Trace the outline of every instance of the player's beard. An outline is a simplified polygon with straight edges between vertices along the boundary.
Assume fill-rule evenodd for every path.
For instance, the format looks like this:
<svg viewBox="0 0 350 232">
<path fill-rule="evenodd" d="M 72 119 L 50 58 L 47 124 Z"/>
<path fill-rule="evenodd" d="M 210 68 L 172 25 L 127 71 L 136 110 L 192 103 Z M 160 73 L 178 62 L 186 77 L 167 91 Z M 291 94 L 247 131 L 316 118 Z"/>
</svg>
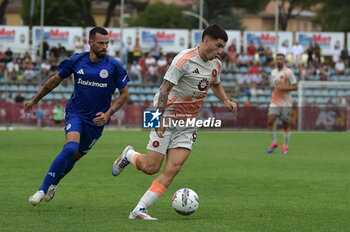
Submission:
<svg viewBox="0 0 350 232">
<path fill-rule="evenodd" d="M 99 51 L 93 48 L 93 51 L 97 58 L 98 56 L 99 59 L 103 59 L 104 58 L 106 54 L 106 50 L 104 49 L 102 49 Z M 105 53 L 102 53 L 103 52 Z"/>
<path fill-rule="evenodd" d="M 285 64 L 281 63 L 277 63 L 277 67 L 280 69 L 284 67 L 282 66 Z"/>
</svg>

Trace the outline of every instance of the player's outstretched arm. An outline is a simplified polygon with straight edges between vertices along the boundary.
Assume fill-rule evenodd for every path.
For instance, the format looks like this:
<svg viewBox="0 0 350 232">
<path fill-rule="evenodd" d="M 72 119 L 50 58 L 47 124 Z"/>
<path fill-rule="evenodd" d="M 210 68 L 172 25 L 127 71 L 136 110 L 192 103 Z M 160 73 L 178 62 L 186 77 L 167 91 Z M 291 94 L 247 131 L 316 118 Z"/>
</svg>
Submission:
<svg viewBox="0 0 350 232">
<path fill-rule="evenodd" d="M 31 110 L 33 106 L 37 104 L 43 97 L 49 93 L 61 83 L 63 79 L 60 77 L 58 73 L 55 74 L 55 75 L 48 79 L 48 80 L 35 96 L 31 99 L 25 103 L 24 107 L 24 111 L 27 113 Z"/>
<path fill-rule="evenodd" d="M 237 104 L 234 102 L 230 101 L 227 97 L 225 92 L 221 84 L 222 83 L 217 83 L 219 84 L 212 84 L 211 87 L 213 92 L 218 99 L 223 102 L 230 112 L 235 113 L 237 110 Z"/>
<path fill-rule="evenodd" d="M 168 96 L 170 92 L 174 85 L 173 83 L 165 79 L 163 83 L 160 88 L 160 93 L 159 93 L 157 109 L 160 111 L 162 117 L 164 113 L 167 101 L 168 101 Z M 165 130 L 165 126 L 164 128 L 162 124 L 162 119 L 161 122 L 161 128 L 157 128 L 155 129 L 157 134 L 160 138 L 163 138 L 163 134 Z"/>
<path fill-rule="evenodd" d="M 93 119 L 93 121 L 96 125 L 101 126 L 105 125 L 107 122 L 115 112 L 117 112 L 124 104 L 128 102 L 129 98 L 129 95 L 128 86 L 126 86 L 122 89 L 119 89 L 120 94 L 118 98 L 115 100 L 113 102 L 111 106 L 106 112 L 107 113 L 100 112 L 96 114 L 97 117 Z"/>
</svg>

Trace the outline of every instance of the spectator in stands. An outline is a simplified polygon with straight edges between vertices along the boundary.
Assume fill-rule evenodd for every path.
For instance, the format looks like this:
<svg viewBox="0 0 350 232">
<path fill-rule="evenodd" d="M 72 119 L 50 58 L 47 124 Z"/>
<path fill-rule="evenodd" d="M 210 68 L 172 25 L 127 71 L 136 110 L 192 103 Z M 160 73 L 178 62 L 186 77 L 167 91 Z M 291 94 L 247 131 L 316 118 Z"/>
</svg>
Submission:
<svg viewBox="0 0 350 232">
<path fill-rule="evenodd" d="M 157 62 L 158 71 L 161 78 L 162 77 L 165 75 L 165 74 L 168 68 L 167 59 L 166 61 L 166 56 L 164 55 L 162 55 Z"/>
<path fill-rule="evenodd" d="M 84 48 L 84 45 L 82 41 L 80 36 L 77 36 L 75 40 L 74 46 L 75 48 L 75 53 L 79 53 L 83 52 Z"/>
<path fill-rule="evenodd" d="M 250 41 L 249 46 L 247 46 L 247 54 L 249 58 L 249 60 L 254 61 L 255 59 L 256 50 L 256 46 L 254 45 L 253 41 Z"/>
<path fill-rule="evenodd" d="M 111 39 L 109 44 L 108 47 L 108 55 L 113 56 L 111 57 L 116 57 L 116 54 L 118 50 L 116 45 L 113 39 Z"/>
<path fill-rule="evenodd" d="M 42 59 L 45 60 L 48 58 L 49 50 L 50 49 L 49 45 L 47 41 L 47 39 L 45 36 L 43 39 L 43 48 Z"/>
<path fill-rule="evenodd" d="M 278 49 L 278 53 L 280 53 L 284 55 L 287 60 L 288 48 L 288 44 L 287 42 L 283 42 L 282 44 Z"/>
<path fill-rule="evenodd" d="M 16 102 L 15 101 L 13 97 L 13 95 L 14 94 L 10 93 L 9 94 L 7 97 L 6 102 L 12 103 Z"/>
<path fill-rule="evenodd" d="M 50 67 L 49 72 L 47 78 L 52 76 L 58 72 L 58 65 L 57 61 L 53 61 L 50 63 Z"/>
<path fill-rule="evenodd" d="M 55 100 L 54 102 L 53 113 L 53 118 L 55 123 L 55 127 L 60 127 L 63 121 L 64 117 L 64 106 L 63 108 L 62 104 Z"/>
<path fill-rule="evenodd" d="M 49 76 L 49 72 L 51 68 L 51 65 L 49 61 L 47 60 L 45 60 L 41 65 L 41 70 L 43 74 L 44 77 L 48 77 Z"/>
<path fill-rule="evenodd" d="M 347 105 L 347 101 L 344 96 L 339 96 L 337 102 L 337 106 L 340 107 L 346 107 Z M 348 99 L 350 96 L 349 94 Z M 350 101 L 349 104 L 350 106 Z"/>
<path fill-rule="evenodd" d="M 147 84 L 160 84 L 161 80 L 160 82 L 161 79 L 159 74 L 158 69 L 156 62 L 152 63 L 152 64 L 148 66 L 148 74 L 149 74 L 146 81 Z"/>
<path fill-rule="evenodd" d="M 8 47 L 4 54 L 7 56 L 5 56 L 7 59 L 6 63 L 7 63 L 13 60 L 13 53 L 10 47 Z"/>
<path fill-rule="evenodd" d="M 16 83 L 17 81 L 17 77 L 20 71 L 19 66 L 19 64 L 18 64 L 16 59 L 11 60 L 13 61 L 7 63 L 6 67 L 8 74 L 8 82 L 11 83 Z"/>
<path fill-rule="evenodd" d="M 332 64 L 334 68 L 335 65 L 338 61 L 340 57 L 341 53 L 341 51 L 338 45 L 336 44 L 334 47 L 333 51 L 332 52 Z"/>
<path fill-rule="evenodd" d="M 152 66 L 150 65 L 156 64 L 156 59 L 152 56 L 152 52 L 149 52 L 147 55 L 146 60 L 145 58 L 145 63 L 147 67 Z"/>
<path fill-rule="evenodd" d="M 297 65 L 300 65 L 301 61 L 301 57 L 304 52 L 304 50 L 302 46 L 303 45 L 301 45 L 297 42 L 295 42 L 292 48 L 293 59 L 293 63 Z"/>
<path fill-rule="evenodd" d="M 310 66 L 311 68 L 311 73 L 314 75 L 318 75 L 320 74 L 322 65 L 318 57 L 315 57 L 315 58 L 312 62 Z"/>
<path fill-rule="evenodd" d="M 302 80 L 309 80 L 308 70 L 305 64 L 301 64 L 301 66 L 299 68 L 299 78 Z"/>
<path fill-rule="evenodd" d="M 134 61 L 132 65 L 130 66 L 129 71 L 130 76 L 132 79 L 133 80 L 139 80 L 139 82 L 142 82 L 142 74 L 141 72 L 142 68 L 138 62 Z"/>
<path fill-rule="evenodd" d="M 238 83 L 241 91 L 245 92 L 246 94 L 250 94 L 249 91 L 250 79 L 248 73 L 242 72 L 238 75 Z"/>
<path fill-rule="evenodd" d="M 35 75 L 34 69 L 34 65 L 27 65 L 25 69 L 23 75 L 25 79 L 27 84 L 31 84 L 34 83 Z"/>
<path fill-rule="evenodd" d="M 327 107 L 333 107 L 334 105 L 332 101 L 332 98 L 329 98 L 326 104 Z"/>
<path fill-rule="evenodd" d="M 318 57 L 320 61 L 321 59 L 321 48 L 318 43 L 315 43 L 314 49 L 313 50 L 316 58 L 317 57 Z"/>
<path fill-rule="evenodd" d="M 265 64 L 266 60 L 266 56 L 265 49 L 262 44 L 261 42 L 258 47 L 257 51 L 259 58 L 259 65 L 261 66 Z"/>
<path fill-rule="evenodd" d="M 348 61 L 349 57 L 347 47 L 346 49 L 346 45 L 344 45 L 344 47 L 342 51 L 341 52 L 341 57 L 345 65 L 345 67 L 348 67 Z"/>
<path fill-rule="evenodd" d="M 158 42 L 158 41 L 157 37 L 154 42 L 154 44 L 151 49 L 152 56 L 156 59 L 157 62 L 160 57 L 161 53 L 161 48 Z"/>
<path fill-rule="evenodd" d="M 84 39 L 83 42 L 83 52 L 89 52 L 90 51 L 90 47 L 86 39 Z"/>
<path fill-rule="evenodd" d="M 139 39 L 137 37 L 133 51 L 133 58 L 136 62 L 137 61 L 141 58 L 142 52 L 141 47 L 139 43 Z"/>
<path fill-rule="evenodd" d="M 243 53 L 245 52 L 241 53 L 238 57 L 237 63 L 239 67 L 243 67 L 241 66 L 247 67 L 249 63 L 250 59 L 248 55 L 246 54 L 248 53 Z"/>
<path fill-rule="evenodd" d="M 274 66 L 273 65 L 273 53 L 270 47 L 271 46 L 267 46 L 265 54 L 266 56 L 266 65 L 270 67 Z"/>
<path fill-rule="evenodd" d="M 343 58 L 339 57 L 338 61 L 335 65 L 336 74 L 337 76 L 340 75 L 347 75 L 345 64 L 342 59 Z"/>
<path fill-rule="evenodd" d="M 307 53 L 308 57 L 307 62 L 307 67 L 311 67 L 310 66 L 313 61 L 313 57 L 314 49 L 312 43 L 310 43 L 308 48 L 307 49 Z"/>
<path fill-rule="evenodd" d="M 26 51 L 22 58 L 23 63 L 27 64 L 32 63 L 32 59 L 31 56 L 28 51 Z"/>
<path fill-rule="evenodd" d="M 66 48 L 60 43 L 58 43 L 58 48 L 59 56 L 66 56 Z"/>
<path fill-rule="evenodd" d="M 6 63 L 3 59 L 3 57 L 1 57 L 0 60 L 0 78 L 4 78 L 5 77 Z"/>
<path fill-rule="evenodd" d="M 258 66 L 256 62 L 250 62 L 249 73 L 251 75 L 258 75 L 260 71 Z"/>
<path fill-rule="evenodd" d="M 14 99 L 14 101 L 17 103 L 23 103 L 25 101 L 25 97 L 20 94 L 22 93 L 18 92 L 17 93 Z"/>
<path fill-rule="evenodd" d="M 230 46 L 228 47 L 227 58 L 228 63 L 228 67 L 227 67 L 229 71 L 231 71 L 235 69 L 236 68 L 237 56 L 236 40 L 233 40 Z"/>
</svg>

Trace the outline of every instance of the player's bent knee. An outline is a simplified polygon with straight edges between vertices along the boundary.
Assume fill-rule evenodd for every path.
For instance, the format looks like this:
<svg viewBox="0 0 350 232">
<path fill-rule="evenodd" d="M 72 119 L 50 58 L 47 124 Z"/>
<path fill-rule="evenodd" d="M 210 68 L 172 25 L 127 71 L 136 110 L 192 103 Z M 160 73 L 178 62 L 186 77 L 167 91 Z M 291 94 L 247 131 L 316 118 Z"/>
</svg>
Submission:
<svg viewBox="0 0 350 232">
<path fill-rule="evenodd" d="M 78 150 L 79 146 L 79 144 L 75 142 L 69 142 L 64 145 L 66 146 L 64 146 L 62 151 L 65 151 L 61 154 L 63 154 L 68 157 L 73 157 L 75 155 Z"/>
</svg>

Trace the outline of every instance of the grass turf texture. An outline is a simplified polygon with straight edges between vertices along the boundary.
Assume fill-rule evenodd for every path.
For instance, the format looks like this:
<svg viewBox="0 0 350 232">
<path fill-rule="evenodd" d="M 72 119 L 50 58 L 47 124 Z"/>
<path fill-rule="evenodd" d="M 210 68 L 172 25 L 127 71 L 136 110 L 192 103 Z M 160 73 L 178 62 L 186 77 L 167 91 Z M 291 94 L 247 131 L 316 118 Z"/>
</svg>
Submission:
<svg viewBox="0 0 350 232">
<path fill-rule="evenodd" d="M 149 222 L 137 220 L 128 220 L 128 214 L 148 188 L 155 176 L 148 176 L 138 171 L 131 165 L 118 177 L 111 176 L 111 164 L 127 144 L 132 144 L 137 151 L 144 152 L 148 139 L 148 132 L 124 131 L 105 131 L 101 138 L 88 155 L 80 160 L 72 171 L 61 181 L 54 199 L 49 203 L 43 202 L 35 208 L 27 202 L 29 196 L 33 194 L 40 185 L 52 161 L 60 151 L 64 142 L 64 131 L 59 131 L 14 130 L 16 131 L 0 131 L 0 196 L 1 200 L 0 223 L 0 231 L 197 231 L 338 231 L 350 231 L 350 206 L 349 133 L 341 132 L 334 133 L 326 132 L 292 133 L 289 154 L 279 155 L 280 147 L 272 154 L 265 153 L 271 141 L 267 132 L 199 132 L 195 147 L 183 168 L 163 196 L 149 210 L 151 216 L 159 218 L 161 221 Z M 199 210 L 190 216 L 180 216 L 171 208 L 171 199 L 173 192 L 183 187 L 193 188 L 198 194 L 200 201 Z M 278 137 L 281 144 L 284 136 L 279 132 Z"/>
</svg>

